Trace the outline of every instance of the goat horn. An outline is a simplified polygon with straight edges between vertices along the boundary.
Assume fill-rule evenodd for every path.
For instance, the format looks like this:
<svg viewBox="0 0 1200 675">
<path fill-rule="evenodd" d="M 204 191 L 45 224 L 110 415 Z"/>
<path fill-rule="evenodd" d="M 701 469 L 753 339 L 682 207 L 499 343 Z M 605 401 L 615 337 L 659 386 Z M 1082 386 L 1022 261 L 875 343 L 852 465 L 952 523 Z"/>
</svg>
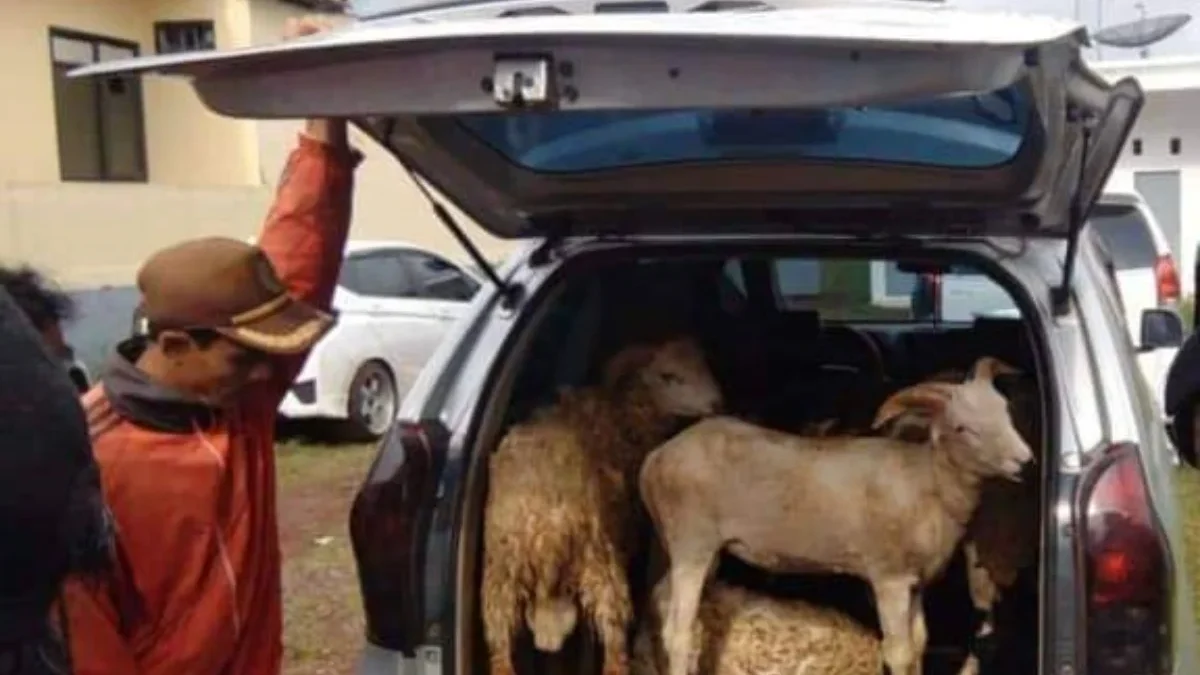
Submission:
<svg viewBox="0 0 1200 675">
<path fill-rule="evenodd" d="M 954 392 L 954 385 L 946 383 L 924 382 L 898 391 L 887 399 L 880 407 L 872 425 L 872 429 L 878 429 L 894 418 L 913 409 L 925 410 L 937 414 L 944 409 Z"/>
<path fill-rule="evenodd" d="M 977 360 L 974 365 L 972 379 L 978 380 L 985 379 L 990 383 L 996 375 L 1016 375 L 1021 373 L 1017 369 L 1001 360 L 990 356 L 986 356 Z"/>
</svg>

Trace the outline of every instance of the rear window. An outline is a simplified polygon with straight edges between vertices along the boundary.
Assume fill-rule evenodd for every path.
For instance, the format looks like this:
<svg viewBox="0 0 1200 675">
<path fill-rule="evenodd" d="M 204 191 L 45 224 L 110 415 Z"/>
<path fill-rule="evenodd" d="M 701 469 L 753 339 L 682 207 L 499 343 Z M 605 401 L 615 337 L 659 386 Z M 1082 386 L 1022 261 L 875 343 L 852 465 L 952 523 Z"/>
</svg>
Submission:
<svg viewBox="0 0 1200 675">
<path fill-rule="evenodd" d="M 785 160 L 810 159 L 984 169 L 1009 162 L 1019 150 L 1030 119 L 1031 105 L 1024 91 L 1015 86 L 991 93 L 942 97 L 900 105 L 845 107 L 822 109 L 635 111 L 589 111 L 507 114 L 476 114 L 460 116 L 460 124 L 511 162 L 538 173 L 576 173 L 624 167 L 688 162 L 731 160 Z"/>
<path fill-rule="evenodd" d="M 776 307 L 783 311 L 815 311 L 826 321 L 852 323 L 888 322 L 924 322 L 969 323 L 980 317 L 1015 318 L 1021 316 L 1009 292 L 985 274 L 969 266 L 955 266 L 939 275 L 938 283 L 934 284 L 931 276 L 902 271 L 896 262 L 888 260 L 838 260 L 807 258 L 781 258 L 770 261 L 770 275 Z M 745 277 L 741 260 L 730 260 L 725 267 L 726 276 L 742 294 L 746 294 Z"/>
<path fill-rule="evenodd" d="M 1094 209 L 1089 222 L 1096 233 L 1100 236 L 1113 259 L 1116 269 L 1121 270 L 1140 268 L 1153 268 L 1157 254 L 1147 221 L 1136 207 L 1123 205 L 1099 204 Z"/>
</svg>

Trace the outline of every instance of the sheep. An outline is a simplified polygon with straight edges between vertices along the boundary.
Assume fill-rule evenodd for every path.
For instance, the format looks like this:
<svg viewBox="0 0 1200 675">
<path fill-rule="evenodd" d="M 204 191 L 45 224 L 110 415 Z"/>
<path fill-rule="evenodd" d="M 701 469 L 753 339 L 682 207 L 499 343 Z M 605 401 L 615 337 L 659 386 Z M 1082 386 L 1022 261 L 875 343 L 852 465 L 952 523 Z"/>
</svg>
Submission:
<svg viewBox="0 0 1200 675">
<path fill-rule="evenodd" d="M 879 636 L 840 611 L 796 599 L 781 599 L 715 580 L 705 587 L 693 633 L 693 652 L 689 655 L 699 675 L 879 675 L 883 666 Z M 651 605 L 643 615 L 632 651 L 631 675 L 661 675 L 664 658 L 661 640 L 661 620 L 669 599 L 669 582 L 665 578 L 653 590 Z"/>
<path fill-rule="evenodd" d="M 489 460 L 489 483 L 484 520 L 484 564 L 481 593 L 482 616 L 492 675 L 514 675 L 512 644 L 523 617 L 539 652 L 558 652 L 575 627 L 580 609 L 590 621 L 604 648 L 604 675 L 627 674 L 626 636 L 632 613 L 626 568 L 638 542 L 638 524 L 646 521 L 633 491 L 643 457 L 675 429 L 678 418 L 711 414 L 722 406 L 722 396 L 699 347 L 691 339 L 675 339 L 653 345 L 628 347 L 607 362 L 602 385 L 560 393 L 558 402 L 534 413 L 531 420 L 510 427 Z"/>
<path fill-rule="evenodd" d="M 1005 398 L 994 388 L 981 362 L 976 365 L 972 379 L 961 384 L 921 383 L 892 394 L 879 409 L 872 427 L 879 428 L 907 411 L 922 411 L 930 416 L 929 452 L 914 451 L 914 444 L 883 437 L 804 438 L 760 427 L 726 416 L 713 416 L 698 422 L 654 450 L 643 463 L 639 480 L 641 496 L 669 559 L 670 607 L 662 628 L 670 675 L 687 675 L 693 624 L 704 584 L 712 574 L 715 559 L 722 548 L 753 565 L 776 572 L 831 572 L 857 575 L 871 585 L 882 629 L 884 660 L 893 675 L 919 674 L 927 636 L 919 590 L 942 571 L 956 548 L 978 502 L 981 479 L 994 475 L 1016 479 L 1033 453 L 1013 427 Z"/>
<path fill-rule="evenodd" d="M 960 671 L 960 675 L 972 675 L 979 670 L 979 658 L 975 651 L 992 632 L 993 611 L 1004 590 L 1012 586 L 1021 570 L 1036 563 L 1039 531 L 1038 483 L 1032 475 L 1019 482 L 987 477 L 982 483 L 979 504 L 968 526 L 963 542 L 969 590 L 974 607 L 984 615 L 975 637 L 975 647 Z M 984 358 L 978 366 L 988 378 L 1005 377 L 1009 380 L 1007 395 L 1014 426 L 1028 445 L 1040 446 L 1041 430 L 1040 399 L 1035 380 L 1022 376 L 1019 371 L 999 360 Z M 910 413 L 897 416 L 888 432 L 893 438 L 926 440 L 929 432 L 929 420 L 921 414 Z M 966 372 L 949 368 L 930 376 L 925 382 L 959 383 L 965 380 Z M 838 420 L 826 420 L 813 429 L 816 435 L 826 436 Z"/>
</svg>

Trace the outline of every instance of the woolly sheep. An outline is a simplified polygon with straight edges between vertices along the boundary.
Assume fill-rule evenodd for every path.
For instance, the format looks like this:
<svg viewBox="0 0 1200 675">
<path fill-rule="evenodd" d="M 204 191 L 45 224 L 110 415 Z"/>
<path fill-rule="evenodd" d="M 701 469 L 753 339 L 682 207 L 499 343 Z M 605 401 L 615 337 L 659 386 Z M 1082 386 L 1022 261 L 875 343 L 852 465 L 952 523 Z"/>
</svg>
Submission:
<svg viewBox="0 0 1200 675">
<path fill-rule="evenodd" d="M 919 589 L 940 573 L 956 548 L 978 502 L 981 479 L 994 475 L 1015 479 L 1033 454 L 1013 426 L 1006 399 L 995 389 L 980 362 L 970 380 L 961 384 L 922 383 L 894 393 L 880 408 L 873 425 L 877 429 L 907 411 L 919 410 L 930 416 L 929 452 L 914 451 L 913 444 L 885 437 L 804 438 L 759 427 L 724 415 L 698 422 L 651 453 L 642 466 L 638 487 L 670 561 L 669 576 L 672 593 L 662 635 L 671 675 L 687 675 L 693 625 L 704 584 L 711 575 L 718 552 L 723 548 L 752 564 L 772 571 L 852 573 L 872 586 L 883 632 L 883 657 L 893 675 L 919 674 L 927 636 Z"/>
<path fill-rule="evenodd" d="M 638 522 L 645 523 L 633 490 L 642 459 L 675 428 L 676 418 L 706 415 L 719 409 L 723 399 L 698 345 L 689 339 L 677 339 L 653 345 L 625 348 L 607 363 L 603 385 L 560 393 L 559 402 L 536 412 L 531 420 L 511 427 L 490 459 L 484 530 L 484 565 L 481 598 L 485 639 L 489 647 L 492 675 L 513 675 L 512 642 L 523 619 L 540 651 L 557 652 L 575 628 L 580 608 L 596 630 L 604 649 L 604 674 L 627 674 L 626 633 L 633 614 L 625 569 L 638 541 Z"/>
<path fill-rule="evenodd" d="M 879 675 L 882 669 L 880 641 L 875 633 L 839 611 L 800 600 L 776 598 L 715 580 L 705 587 L 693 633 L 693 650 L 689 657 L 699 675 Z M 669 583 L 665 578 L 654 588 L 650 607 L 643 615 L 633 647 L 631 675 L 663 675 L 665 657 L 660 639 L 662 618 L 668 607 Z"/>
</svg>

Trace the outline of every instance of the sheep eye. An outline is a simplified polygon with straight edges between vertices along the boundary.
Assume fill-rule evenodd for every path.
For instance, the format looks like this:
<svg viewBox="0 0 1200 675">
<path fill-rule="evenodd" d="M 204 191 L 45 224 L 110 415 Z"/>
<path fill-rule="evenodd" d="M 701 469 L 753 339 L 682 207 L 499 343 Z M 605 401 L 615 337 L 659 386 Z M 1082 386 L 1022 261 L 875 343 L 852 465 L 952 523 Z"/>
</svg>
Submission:
<svg viewBox="0 0 1200 675">
<path fill-rule="evenodd" d="M 681 383 L 682 379 L 679 375 L 672 373 L 660 373 L 660 378 L 663 382 L 671 384 L 676 384 Z"/>
</svg>

